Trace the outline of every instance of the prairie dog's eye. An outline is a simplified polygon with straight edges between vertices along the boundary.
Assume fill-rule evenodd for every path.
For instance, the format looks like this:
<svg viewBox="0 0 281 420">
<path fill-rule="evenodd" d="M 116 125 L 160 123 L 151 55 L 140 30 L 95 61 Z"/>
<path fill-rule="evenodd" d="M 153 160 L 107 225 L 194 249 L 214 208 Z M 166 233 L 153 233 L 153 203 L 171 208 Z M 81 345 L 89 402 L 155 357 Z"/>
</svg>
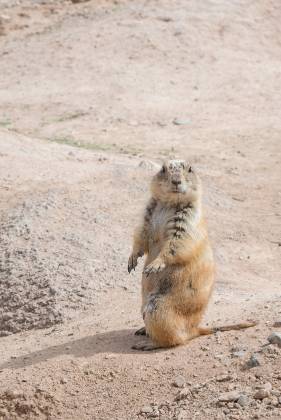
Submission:
<svg viewBox="0 0 281 420">
<path fill-rule="evenodd" d="M 191 172 L 193 172 L 191 165 L 188 170 L 189 174 Z"/>
</svg>

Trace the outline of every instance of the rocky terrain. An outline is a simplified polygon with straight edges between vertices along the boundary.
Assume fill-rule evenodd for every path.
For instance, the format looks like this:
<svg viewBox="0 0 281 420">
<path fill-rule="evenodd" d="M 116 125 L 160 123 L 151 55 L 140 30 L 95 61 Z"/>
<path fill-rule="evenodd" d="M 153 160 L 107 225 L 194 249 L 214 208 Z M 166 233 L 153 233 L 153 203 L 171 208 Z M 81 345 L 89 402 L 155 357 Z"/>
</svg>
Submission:
<svg viewBox="0 0 281 420">
<path fill-rule="evenodd" d="M 137 420 L 153 418 L 162 420 L 217 419 L 281 419 L 281 399 L 280 176 L 280 122 L 281 8 L 273 1 L 176 0 L 120 1 L 0 0 L 0 54 L 1 66 L 0 89 L 0 250 L 0 419 L 96 419 Z M 171 157 L 186 157 L 197 167 L 204 184 L 204 204 L 217 265 L 216 287 L 204 321 L 210 326 L 256 319 L 259 325 L 248 330 L 220 333 L 195 340 L 186 346 L 148 353 L 131 350 L 140 339 L 133 332 L 143 324 L 140 312 L 140 290 L 141 264 L 130 277 L 127 273 L 127 260 L 130 252 L 132 232 L 149 194 L 149 181 L 163 159 Z"/>
</svg>

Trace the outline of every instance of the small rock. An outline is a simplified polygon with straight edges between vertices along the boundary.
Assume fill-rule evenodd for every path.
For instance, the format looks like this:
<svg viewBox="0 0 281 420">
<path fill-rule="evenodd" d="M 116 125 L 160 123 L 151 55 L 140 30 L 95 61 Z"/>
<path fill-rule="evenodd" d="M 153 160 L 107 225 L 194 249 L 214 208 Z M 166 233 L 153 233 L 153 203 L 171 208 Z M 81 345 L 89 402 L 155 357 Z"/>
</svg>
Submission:
<svg viewBox="0 0 281 420">
<path fill-rule="evenodd" d="M 72 3 L 75 4 L 81 3 L 89 1 L 90 0 L 71 0 Z"/>
<path fill-rule="evenodd" d="M 220 375 L 222 376 L 218 376 L 216 379 L 217 382 L 225 382 L 229 381 L 233 379 L 230 375 Z"/>
<path fill-rule="evenodd" d="M 157 18 L 162 21 L 168 23 L 166 22 L 171 22 L 173 19 L 172 18 L 167 16 L 165 16 Z"/>
<path fill-rule="evenodd" d="M 186 382 L 184 377 L 183 376 L 180 376 L 176 377 L 172 384 L 174 386 L 178 388 L 182 388 L 184 387 Z"/>
<path fill-rule="evenodd" d="M 236 351 L 232 352 L 232 356 L 235 357 L 240 358 L 244 356 L 246 352 L 245 350 L 238 350 L 240 351 Z"/>
<path fill-rule="evenodd" d="M 201 387 L 201 385 L 199 384 L 194 384 L 192 388 L 192 392 L 194 393 L 198 393 Z"/>
<path fill-rule="evenodd" d="M 277 344 L 280 348 L 281 346 L 281 333 L 275 332 L 273 332 L 268 338 L 269 343 L 273 344 Z"/>
<path fill-rule="evenodd" d="M 247 406 L 249 401 L 248 402 L 248 397 L 244 394 L 242 394 L 237 401 L 238 404 L 243 407 Z"/>
<path fill-rule="evenodd" d="M 259 389 L 254 393 L 253 397 L 256 399 L 262 400 L 269 397 L 271 393 L 272 387 L 273 386 L 269 383 L 266 383 Z"/>
<path fill-rule="evenodd" d="M 224 360 L 224 355 L 222 354 L 216 354 L 215 353 L 214 358 L 221 361 L 223 358 Z"/>
<path fill-rule="evenodd" d="M 270 394 L 269 391 L 267 391 L 262 389 L 257 391 L 256 391 L 253 397 L 256 399 L 263 400 L 265 398 L 269 397 Z"/>
<path fill-rule="evenodd" d="M 49 287 L 49 291 L 50 295 L 54 296 L 55 294 L 56 296 L 57 290 L 53 287 Z"/>
<path fill-rule="evenodd" d="M 152 414 L 153 412 L 153 411 L 152 407 L 148 406 L 144 406 L 140 411 L 141 414 Z"/>
<path fill-rule="evenodd" d="M 265 384 L 258 387 L 260 389 L 265 389 L 270 391 L 272 390 L 272 386 L 270 382 L 269 382 L 265 383 Z"/>
<path fill-rule="evenodd" d="M 175 400 L 175 401 L 179 401 L 185 399 L 189 396 L 190 396 L 190 390 L 188 388 L 184 388 L 176 395 Z"/>
<path fill-rule="evenodd" d="M 281 405 L 281 397 L 278 398 L 279 405 Z"/>
<path fill-rule="evenodd" d="M 187 125 L 191 123 L 191 121 L 189 120 L 187 120 L 176 118 L 173 120 L 173 124 L 176 125 Z"/>
<path fill-rule="evenodd" d="M 12 400 L 13 399 L 17 399 L 24 396 L 24 393 L 20 391 L 8 390 L 5 393 L 5 395 L 7 398 Z"/>
<path fill-rule="evenodd" d="M 260 362 L 259 361 L 255 355 L 251 355 L 250 359 L 245 363 L 244 368 L 245 369 L 250 369 L 255 367 L 260 366 Z"/>
<path fill-rule="evenodd" d="M 279 397 L 281 394 L 281 392 L 278 390 L 272 390 L 271 394 L 277 397 Z"/>
<path fill-rule="evenodd" d="M 2 315 L 2 321 L 8 321 L 13 318 L 14 314 L 11 312 L 6 312 L 6 313 Z"/>
<path fill-rule="evenodd" d="M 269 405 L 271 405 L 275 407 L 277 407 L 279 405 L 278 398 L 274 397 L 272 397 L 269 401 Z"/>
<path fill-rule="evenodd" d="M 114 354 L 107 354 L 106 356 L 105 354 L 105 359 L 115 359 L 117 356 Z"/>
<path fill-rule="evenodd" d="M 66 384 L 67 383 L 67 379 L 65 378 L 61 378 L 60 381 L 61 384 Z"/>
<path fill-rule="evenodd" d="M 237 391 L 234 390 L 234 391 L 227 392 L 220 394 L 219 398 L 218 396 L 218 401 L 223 402 L 227 402 L 238 401 L 241 395 L 241 392 Z"/>
<path fill-rule="evenodd" d="M 273 325 L 273 327 L 280 328 L 281 328 L 281 320 L 279 321 L 275 321 Z"/>
</svg>

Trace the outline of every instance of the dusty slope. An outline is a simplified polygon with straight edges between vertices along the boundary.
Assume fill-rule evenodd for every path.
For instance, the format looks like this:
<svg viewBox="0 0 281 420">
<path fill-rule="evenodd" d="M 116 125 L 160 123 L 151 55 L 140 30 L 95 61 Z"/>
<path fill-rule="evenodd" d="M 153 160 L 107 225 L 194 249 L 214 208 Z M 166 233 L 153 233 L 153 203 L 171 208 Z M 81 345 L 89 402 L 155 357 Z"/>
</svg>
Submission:
<svg viewBox="0 0 281 420">
<path fill-rule="evenodd" d="M 32 330 L 1 338 L 0 416 L 12 417 L 74 419 L 135 419 L 142 408 L 148 406 L 142 416 L 165 419 L 216 418 L 281 418 L 280 350 L 275 346 L 263 347 L 275 321 L 281 318 L 280 261 L 280 71 L 280 10 L 274 2 L 173 1 L 89 2 L 75 6 L 67 2 L 24 1 L 15 4 L 2 2 L 4 34 L 0 39 L 1 48 L 0 110 L 1 180 L 1 335 L 26 329 Z M 217 287 L 205 320 L 215 324 L 256 317 L 261 323 L 256 329 L 200 339 L 183 348 L 150 354 L 140 354 L 130 349 L 137 340 L 132 331 L 142 323 L 139 314 L 139 292 L 140 270 L 130 278 L 126 273 L 131 233 L 147 195 L 147 184 L 155 166 L 150 161 L 171 155 L 186 156 L 197 165 L 205 186 L 205 205 L 218 266 Z M 235 402 L 217 403 L 220 392 L 237 388 L 248 396 L 245 408 Z M 256 387 L 270 380 L 274 391 L 262 403 L 252 397 Z M 178 389 L 171 385 L 180 374 L 187 384 L 186 396 L 179 402 L 173 402 Z M 254 351 L 262 365 L 242 372 L 241 367 Z M 24 394 L 4 394 L 8 390 L 18 390 Z M 34 330 L 52 324 L 50 329 Z"/>
</svg>

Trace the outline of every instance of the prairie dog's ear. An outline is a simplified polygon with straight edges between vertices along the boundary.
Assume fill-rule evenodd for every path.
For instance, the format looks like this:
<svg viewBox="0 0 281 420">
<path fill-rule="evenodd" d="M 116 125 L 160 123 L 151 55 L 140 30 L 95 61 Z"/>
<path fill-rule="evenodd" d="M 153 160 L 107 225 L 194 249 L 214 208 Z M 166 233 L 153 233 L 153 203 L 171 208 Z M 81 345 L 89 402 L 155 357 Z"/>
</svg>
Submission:
<svg viewBox="0 0 281 420">
<path fill-rule="evenodd" d="M 161 166 L 158 167 L 158 171 L 157 174 L 159 177 L 164 176 L 167 174 L 167 170 L 168 171 L 166 162 L 164 161 Z"/>
<path fill-rule="evenodd" d="M 160 171 L 162 173 L 160 174 L 165 174 L 167 171 L 167 167 L 165 163 L 163 163 L 163 164 Z"/>
</svg>

